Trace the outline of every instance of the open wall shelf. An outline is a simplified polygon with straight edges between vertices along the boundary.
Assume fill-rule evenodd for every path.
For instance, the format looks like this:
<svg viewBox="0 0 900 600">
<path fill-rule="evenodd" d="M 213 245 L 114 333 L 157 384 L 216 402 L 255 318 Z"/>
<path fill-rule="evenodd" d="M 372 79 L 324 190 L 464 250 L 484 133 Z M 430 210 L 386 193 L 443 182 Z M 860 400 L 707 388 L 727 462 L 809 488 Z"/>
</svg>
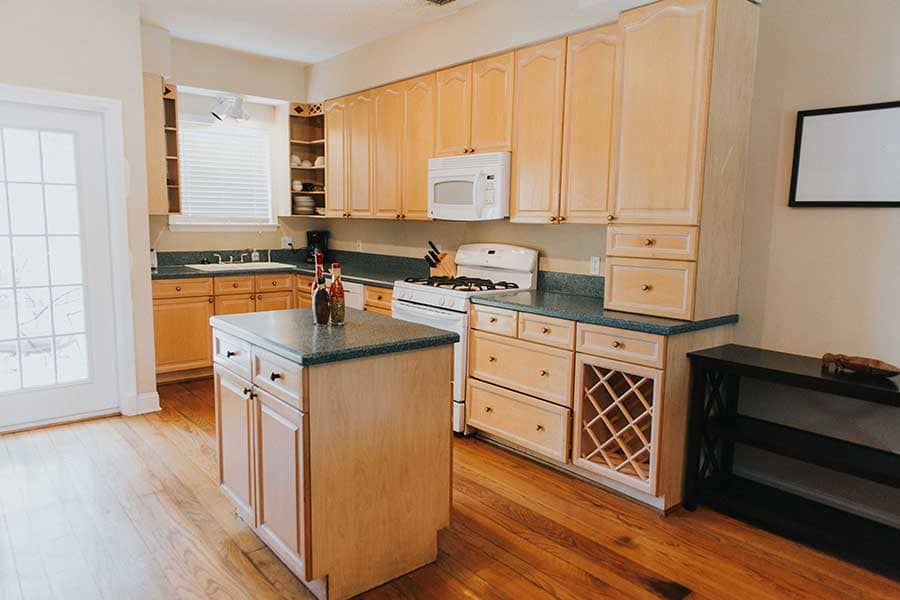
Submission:
<svg viewBox="0 0 900 600">
<path fill-rule="evenodd" d="M 305 196 L 313 198 L 313 208 L 324 213 L 326 196 L 325 187 L 325 165 L 316 166 L 317 160 L 321 163 L 325 156 L 325 130 L 323 105 L 319 103 L 307 104 L 291 104 L 289 122 L 289 158 L 291 181 L 292 215 L 314 218 L 325 216 L 303 212 L 306 206 L 299 206 L 298 198 Z M 296 190 L 294 185 L 301 185 L 303 190 Z M 306 160 L 310 166 L 301 166 Z"/>
</svg>

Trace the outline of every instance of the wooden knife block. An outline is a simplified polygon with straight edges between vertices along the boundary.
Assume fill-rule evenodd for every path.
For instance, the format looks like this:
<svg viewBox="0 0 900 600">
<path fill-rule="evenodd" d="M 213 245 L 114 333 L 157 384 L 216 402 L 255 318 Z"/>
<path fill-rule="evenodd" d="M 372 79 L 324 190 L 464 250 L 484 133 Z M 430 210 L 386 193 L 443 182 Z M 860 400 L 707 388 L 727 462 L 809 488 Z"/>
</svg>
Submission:
<svg viewBox="0 0 900 600">
<path fill-rule="evenodd" d="M 440 262 L 437 267 L 430 268 L 430 276 L 437 276 L 456 277 L 457 270 L 457 266 L 453 258 L 448 255 L 448 253 L 441 253 L 437 255 L 440 260 Z"/>
</svg>

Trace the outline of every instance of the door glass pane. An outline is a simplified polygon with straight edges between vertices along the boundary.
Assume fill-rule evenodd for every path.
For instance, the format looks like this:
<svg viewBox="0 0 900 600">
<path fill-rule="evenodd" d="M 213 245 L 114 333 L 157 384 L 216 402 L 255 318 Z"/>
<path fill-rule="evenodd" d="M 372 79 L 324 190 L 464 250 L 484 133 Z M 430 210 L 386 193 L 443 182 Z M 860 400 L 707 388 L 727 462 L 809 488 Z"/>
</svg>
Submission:
<svg viewBox="0 0 900 600">
<path fill-rule="evenodd" d="M 85 334 L 56 337 L 56 356 L 58 379 L 60 383 L 82 380 L 88 378 L 88 352 Z"/>
<path fill-rule="evenodd" d="M 22 387 L 34 387 L 51 385 L 56 383 L 56 379 L 52 338 L 41 338 L 37 339 L 24 339 L 20 341 L 20 348 L 22 368 Z"/>
<path fill-rule="evenodd" d="M 82 381 L 89 378 L 91 369 L 86 320 L 88 296 L 83 284 L 80 212 L 77 179 L 75 137 L 69 133 L 7 128 L 0 128 L 0 180 L 6 175 L 8 182 L 0 184 L 0 392 Z"/>
<path fill-rule="evenodd" d="M 48 276 L 48 265 L 46 243 L 46 237 L 13 237 L 14 276 L 15 286 L 47 285 L 49 283 Z"/>
<path fill-rule="evenodd" d="M 47 185 L 44 189 L 46 203 L 47 231 L 51 234 L 78 234 L 80 230 L 80 220 L 78 208 L 77 187 L 69 185 Z"/>
<path fill-rule="evenodd" d="M 41 182 L 41 166 L 39 140 L 37 131 L 20 129 L 7 128 L 2 131 L 5 154 L 5 161 L 7 180 L 17 182 Z"/>
<path fill-rule="evenodd" d="M 80 284 L 82 280 L 82 272 L 80 238 L 76 236 L 68 236 L 64 237 L 49 237 L 51 280 L 54 285 L 71 284 Z"/>
<path fill-rule="evenodd" d="M 471 205 L 473 202 L 473 195 L 474 183 L 471 181 L 447 181 L 435 184 L 434 193 L 434 203 L 437 205 Z"/>
<path fill-rule="evenodd" d="M 74 139 L 72 134 L 59 132 L 41 132 L 40 136 L 41 146 L 41 153 L 43 164 L 43 182 L 48 183 L 60 183 L 75 184 L 75 162 Z"/>
</svg>

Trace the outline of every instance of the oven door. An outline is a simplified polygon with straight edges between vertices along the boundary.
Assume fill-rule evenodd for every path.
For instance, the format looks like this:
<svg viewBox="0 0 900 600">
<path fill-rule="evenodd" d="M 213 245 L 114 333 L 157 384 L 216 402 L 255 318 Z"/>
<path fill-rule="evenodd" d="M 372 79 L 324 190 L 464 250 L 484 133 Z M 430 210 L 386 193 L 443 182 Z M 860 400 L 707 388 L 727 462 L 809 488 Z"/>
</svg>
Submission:
<svg viewBox="0 0 900 600">
<path fill-rule="evenodd" d="M 429 216 L 435 219 L 469 221 L 481 220 L 487 217 L 483 214 L 484 204 L 484 190 L 487 177 L 483 172 L 464 170 L 454 171 L 429 172 L 429 189 L 428 194 Z"/>
<path fill-rule="evenodd" d="M 454 431 L 465 432 L 465 392 L 467 365 L 467 354 L 469 318 L 467 313 L 460 313 L 408 303 L 394 299 L 392 303 L 392 318 L 425 325 L 457 333 L 460 337 L 460 342 L 454 344 L 453 388 L 453 425 Z"/>
</svg>

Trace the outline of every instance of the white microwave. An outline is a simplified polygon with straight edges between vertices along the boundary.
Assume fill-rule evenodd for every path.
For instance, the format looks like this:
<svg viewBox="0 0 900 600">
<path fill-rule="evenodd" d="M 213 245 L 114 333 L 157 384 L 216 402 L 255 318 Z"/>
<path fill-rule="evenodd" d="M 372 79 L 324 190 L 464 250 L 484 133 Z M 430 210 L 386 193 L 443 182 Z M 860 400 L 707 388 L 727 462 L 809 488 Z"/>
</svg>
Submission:
<svg viewBox="0 0 900 600">
<path fill-rule="evenodd" d="M 428 178 L 428 203 L 429 215 L 432 219 L 463 221 L 498 220 L 509 216 L 510 152 L 496 152 L 429 159 Z"/>
</svg>

